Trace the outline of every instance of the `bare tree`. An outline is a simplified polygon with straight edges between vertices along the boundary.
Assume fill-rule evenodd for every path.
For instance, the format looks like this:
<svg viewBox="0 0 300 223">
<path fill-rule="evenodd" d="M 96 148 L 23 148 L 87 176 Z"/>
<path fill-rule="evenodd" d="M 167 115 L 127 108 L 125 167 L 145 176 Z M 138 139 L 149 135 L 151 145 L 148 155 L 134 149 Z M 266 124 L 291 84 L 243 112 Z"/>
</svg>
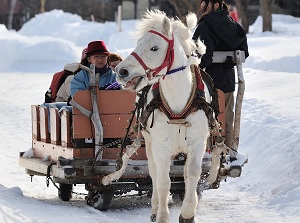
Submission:
<svg viewBox="0 0 300 223">
<path fill-rule="evenodd" d="M 249 0 L 235 0 L 235 2 L 239 17 L 241 20 L 240 22 L 242 26 L 246 32 L 247 34 L 249 31 L 249 20 L 247 15 L 247 11 L 248 5 Z"/>
<path fill-rule="evenodd" d="M 168 0 L 168 1 L 174 8 L 176 12 L 176 15 L 183 21 L 185 20 L 185 16 L 186 16 L 188 12 L 197 12 L 198 6 L 199 5 L 198 1 L 188 0 Z"/>
<path fill-rule="evenodd" d="M 263 21 L 263 28 L 262 30 L 263 32 L 268 31 L 272 31 L 272 6 L 274 2 L 274 0 L 260 0 L 261 10 L 262 17 Z"/>
<path fill-rule="evenodd" d="M 172 6 L 174 7 L 175 13 L 180 19 L 184 20 L 184 16 L 190 11 L 197 13 L 199 6 L 199 1 L 197 0 L 165 0 Z M 248 5 L 249 0 L 234 0 L 235 2 L 238 13 L 241 20 L 240 22 L 242 26 L 248 34 L 249 28 L 249 20 L 247 15 L 247 11 Z"/>
</svg>

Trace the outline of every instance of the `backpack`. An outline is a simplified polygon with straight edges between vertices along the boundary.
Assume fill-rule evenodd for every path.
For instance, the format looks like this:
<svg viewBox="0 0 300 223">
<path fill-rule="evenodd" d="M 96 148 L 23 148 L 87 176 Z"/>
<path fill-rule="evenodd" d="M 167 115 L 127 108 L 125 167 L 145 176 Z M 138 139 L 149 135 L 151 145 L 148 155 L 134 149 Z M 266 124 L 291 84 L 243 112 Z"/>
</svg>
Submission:
<svg viewBox="0 0 300 223">
<path fill-rule="evenodd" d="M 55 102 L 55 100 L 57 92 L 68 76 L 73 74 L 74 73 L 66 70 L 64 70 L 59 72 L 58 72 L 54 74 L 49 88 L 45 94 L 45 103 L 50 103 Z"/>
</svg>

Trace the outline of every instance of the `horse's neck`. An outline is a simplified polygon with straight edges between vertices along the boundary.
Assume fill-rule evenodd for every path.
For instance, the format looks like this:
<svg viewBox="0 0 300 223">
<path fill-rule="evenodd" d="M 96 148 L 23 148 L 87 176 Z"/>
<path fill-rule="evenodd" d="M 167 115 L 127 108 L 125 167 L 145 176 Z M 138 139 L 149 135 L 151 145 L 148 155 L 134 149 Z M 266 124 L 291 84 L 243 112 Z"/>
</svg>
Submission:
<svg viewBox="0 0 300 223">
<path fill-rule="evenodd" d="M 192 77 L 190 68 L 187 63 L 188 63 L 187 59 L 184 52 L 176 52 L 175 50 L 174 55 L 175 55 L 174 62 L 170 70 L 174 70 L 183 66 L 187 67 L 183 70 L 181 70 L 171 74 L 167 75 L 164 79 L 160 80 L 160 86 L 163 96 L 167 102 L 170 108 L 174 114 L 178 114 L 182 112 L 186 105 L 191 93 L 192 87 Z"/>
</svg>

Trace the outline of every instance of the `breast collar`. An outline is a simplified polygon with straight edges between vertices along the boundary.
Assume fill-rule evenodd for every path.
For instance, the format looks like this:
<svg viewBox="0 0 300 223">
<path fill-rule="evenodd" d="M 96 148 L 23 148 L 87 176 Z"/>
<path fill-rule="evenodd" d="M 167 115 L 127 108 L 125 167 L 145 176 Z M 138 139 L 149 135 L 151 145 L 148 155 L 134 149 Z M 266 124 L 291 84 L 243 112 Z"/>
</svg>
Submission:
<svg viewBox="0 0 300 223">
<path fill-rule="evenodd" d="M 187 116 L 191 113 L 196 111 L 195 106 L 193 106 L 193 102 L 195 101 L 197 94 L 196 96 L 197 91 L 201 91 L 204 95 L 204 85 L 198 68 L 195 64 L 191 66 L 192 78 L 192 89 L 190 93 L 189 98 L 187 102 L 185 107 L 180 114 L 174 114 L 165 98 L 163 94 L 163 92 L 159 84 L 161 82 L 157 82 L 153 85 L 152 92 L 153 90 L 153 95 L 158 94 L 156 97 L 159 97 L 161 101 L 161 105 L 159 108 L 168 118 L 169 120 L 178 119 L 186 119 Z"/>
</svg>

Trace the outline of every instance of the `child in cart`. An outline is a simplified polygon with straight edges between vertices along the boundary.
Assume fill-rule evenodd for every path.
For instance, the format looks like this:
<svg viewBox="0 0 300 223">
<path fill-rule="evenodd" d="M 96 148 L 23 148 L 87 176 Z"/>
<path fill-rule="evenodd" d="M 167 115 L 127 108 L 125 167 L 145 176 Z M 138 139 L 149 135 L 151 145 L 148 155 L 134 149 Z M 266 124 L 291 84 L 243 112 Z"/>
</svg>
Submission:
<svg viewBox="0 0 300 223">
<path fill-rule="evenodd" d="M 108 62 L 108 58 L 109 52 L 104 42 L 102 41 L 93 41 L 88 44 L 87 50 L 86 55 L 87 53 L 87 60 L 88 64 L 95 64 L 95 74 L 99 74 L 99 78 L 98 85 L 100 89 L 108 89 L 109 86 L 114 86 L 109 89 L 120 89 L 120 85 L 116 81 L 116 75 L 114 71 L 110 68 Z M 72 80 L 70 86 L 71 96 L 73 96 L 77 91 L 81 90 L 85 90 L 89 88 L 90 84 L 89 76 L 87 70 L 82 70 L 76 74 Z"/>
</svg>

